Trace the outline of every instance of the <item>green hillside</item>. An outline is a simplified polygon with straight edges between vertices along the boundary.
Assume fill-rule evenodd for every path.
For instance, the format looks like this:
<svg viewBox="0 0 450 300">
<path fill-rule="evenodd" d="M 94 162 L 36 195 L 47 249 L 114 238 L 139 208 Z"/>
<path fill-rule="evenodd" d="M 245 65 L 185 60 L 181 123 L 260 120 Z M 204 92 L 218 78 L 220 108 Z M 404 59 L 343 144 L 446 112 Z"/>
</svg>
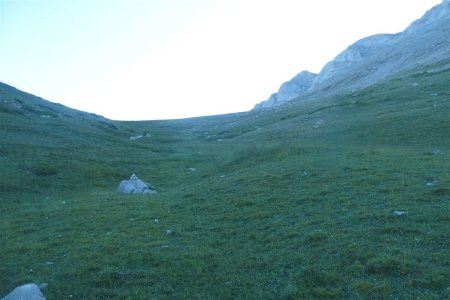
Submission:
<svg viewBox="0 0 450 300">
<path fill-rule="evenodd" d="M 118 122 L 51 103 L 1 84 L 0 92 L 0 298 L 24 283 L 49 283 L 44 293 L 48 299 L 302 299 L 319 298 L 356 299 L 447 299 L 450 295 L 450 72 L 436 65 L 397 77 L 366 89 L 313 101 L 295 102 L 272 110 L 172 121 Z M 159 189 L 156 195 L 123 195 L 116 192 L 119 182 L 133 173 Z M 129 139 L 137 134 L 145 137 L 135 140 Z M 407 212 L 397 217 L 394 211 Z"/>
</svg>

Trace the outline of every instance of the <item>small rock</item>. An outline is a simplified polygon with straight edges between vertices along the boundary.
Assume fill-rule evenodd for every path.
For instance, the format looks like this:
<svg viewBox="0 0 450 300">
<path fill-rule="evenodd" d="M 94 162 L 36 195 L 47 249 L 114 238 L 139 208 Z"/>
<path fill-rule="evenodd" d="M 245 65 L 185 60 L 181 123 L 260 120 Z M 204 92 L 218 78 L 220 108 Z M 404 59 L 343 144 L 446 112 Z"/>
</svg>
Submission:
<svg viewBox="0 0 450 300">
<path fill-rule="evenodd" d="M 44 300 L 46 299 L 36 284 L 30 283 L 31 284 L 26 284 L 18 287 L 16 288 L 9 294 L 4 298 L 1 300 Z"/>
<path fill-rule="evenodd" d="M 42 290 L 49 288 L 48 287 L 48 283 L 43 283 L 39 285 L 39 289 Z"/>
<path fill-rule="evenodd" d="M 439 182 L 437 182 L 439 181 L 431 178 L 428 178 L 427 181 L 426 186 L 428 187 L 432 187 L 438 185 Z"/>
<path fill-rule="evenodd" d="M 197 171 L 196 168 L 191 167 L 187 169 L 191 172 L 196 172 Z"/>
<path fill-rule="evenodd" d="M 154 222 L 157 223 L 160 221 L 158 219 L 154 219 Z"/>
<path fill-rule="evenodd" d="M 47 260 L 46 265 L 50 266 L 56 264 L 54 262 L 48 261 Z"/>
<path fill-rule="evenodd" d="M 401 211 L 394 211 L 393 214 L 395 216 L 403 216 L 407 214 L 407 212 Z"/>
<path fill-rule="evenodd" d="M 172 230 L 166 230 L 166 234 L 168 234 L 168 235 L 172 233 Z"/>
<path fill-rule="evenodd" d="M 316 129 L 322 127 L 324 124 L 324 120 L 321 119 L 316 122 L 315 123 L 314 128 Z"/>
<path fill-rule="evenodd" d="M 442 151 L 440 149 L 436 148 L 437 149 L 433 149 L 432 154 L 438 156 L 436 155 L 441 155 L 442 153 Z"/>
<path fill-rule="evenodd" d="M 143 135 L 138 135 L 136 136 L 132 136 L 129 138 L 131 141 L 136 140 L 143 138 Z"/>
</svg>

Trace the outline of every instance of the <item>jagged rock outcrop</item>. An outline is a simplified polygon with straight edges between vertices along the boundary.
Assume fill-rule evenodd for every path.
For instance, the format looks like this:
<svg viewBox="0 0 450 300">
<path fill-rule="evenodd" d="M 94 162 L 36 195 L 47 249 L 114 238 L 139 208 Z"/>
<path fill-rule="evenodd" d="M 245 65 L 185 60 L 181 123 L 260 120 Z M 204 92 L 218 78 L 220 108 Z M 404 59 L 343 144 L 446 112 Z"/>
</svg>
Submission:
<svg viewBox="0 0 450 300">
<path fill-rule="evenodd" d="M 119 186 L 118 191 L 122 193 L 129 194 L 152 194 L 157 193 L 157 190 L 151 185 L 141 180 L 134 174 L 133 173 L 130 179 L 131 180 L 122 180 Z"/>
<path fill-rule="evenodd" d="M 438 62 L 443 62 L 442 68 L 450 67 L 450 0 L 444 0 L 442 3 L 432 8 L 420 19 L 412 23 L 405 31 L 395 34 L 380 34 L 364 38 L 351 45 L 328 63 L 324 67 L 314 79 L 309 89 L 292 98 L 300 97 L 306 99 L 363 88 L 401 72 Z M 258 109 L 274 107 L 281 103 L 269 100 L 259 104 L 254 108 Z"/>
<path fill-rule="evenodd" d="M 303 94 L 310 89 L 317 74 L 306 71 L 302 71 L 290 80 L 282 84 L 277 93 L 272 94 L 268 100 L 262 102 L 255 107 L 261 109 L 273 107 L 280 105 L 297 97 Z"/>
<path fill-rule="evenodd" d="M 30 283 L 31 284 L 26 284 L 18 287 L 16 288 L 9 294 L 5 297 L 0 300 L 44 300 L 46 299 L 36 284 Z"/>
</svg>

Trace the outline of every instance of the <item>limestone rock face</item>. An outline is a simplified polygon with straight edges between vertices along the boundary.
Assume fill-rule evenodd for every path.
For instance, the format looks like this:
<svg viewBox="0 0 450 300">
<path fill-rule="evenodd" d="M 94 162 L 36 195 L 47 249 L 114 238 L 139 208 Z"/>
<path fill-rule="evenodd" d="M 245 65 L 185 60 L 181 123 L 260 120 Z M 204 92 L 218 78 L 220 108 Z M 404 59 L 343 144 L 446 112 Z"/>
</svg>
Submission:
<svg viewBox="0 0 450 300">
<path fill-rule="evenodd" d="M 317 74 L 312 73 L 308 71 L 302 71 L 290 80 L 282 84 L 277 93 L 272 94 L 268 100 L 262 102 L 256 106 L 257 109 L 261 109 L 273 107 L 280 105 L 293 99 L 305 93 L 311 86 Z"/>
<path fill-rule="evenodd" d="M 44 300 L 46 299 L 42 293 L 37 285 L 35 284 L 30 283 L 30 284 L 23 285 L 16 288 L 9 294 L 1 300 Z"/>
<path fill-rule="evenodd" d="M 390 76 L 420 66 L 450 58 L 450 2 L 446 0 L 428 11 L 421 19 L 415 21 L 402 32 L 395 34 L 380 34 L 364 38 L 351 45 L 323 68 L 314 81 L 308 94 L 316 93 L 323 94 L 328 91 L 339 92 L 364 88 Z"/>
<path fill-rule="evenodd" d="M 311 76 L 312 80 L 303 86 L 310 86 L 307 90 L 291 88 L 294 79 L 282 85 L 279 92 L 273 95 L 266 101 L 256 105 L 255 109 L 275 107 L 286 102 L 287 98 L 299 98 L 300 100 L 319 99 L 324 96 L 360 89 L 376 83 L 398 73 L 418 69 L 422 66 L 439 63 L 441 69 L 449 68 L 450 48 L 450 0 L 445 1 L 426 12 L 422 18 L 412 23 L 405 31 L 395 34 L 380 34 L 364 38 L 351 45 L 323 67 L 317 76 Z"/>
<path fill-rule="evenodd" d="M 125 180 L 121 181 L 121 182 L 118 189 L 119 192 L 127 194 L 152 194 L 157 193 L 157 190 L 151 185 L 141 180 L 134 174 L 133 173 L 130 179 L 131 180 Z"/>
</svg>

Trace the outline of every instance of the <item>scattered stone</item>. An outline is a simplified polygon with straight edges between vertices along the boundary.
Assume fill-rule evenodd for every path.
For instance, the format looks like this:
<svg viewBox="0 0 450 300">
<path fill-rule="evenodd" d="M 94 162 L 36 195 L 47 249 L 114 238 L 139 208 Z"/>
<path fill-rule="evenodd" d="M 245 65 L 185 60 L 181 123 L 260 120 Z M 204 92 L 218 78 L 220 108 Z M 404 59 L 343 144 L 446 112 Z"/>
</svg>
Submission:
<svg viewBox="0 0 450 300">
<path fill-rule="evenodd" d="M 26 284 L 18 287 L 13 290 L 12 292 L 2 299 L 3 300 L 44 300 L 46 299 L 36 284 L 30 283 L 31 284 Z"/>
<path fill-rule="evenodd" d="M 136 140 L 138 140 L 144 137 L 143 135 L 139 135 L 135 136 L 132 136 L 129 138 L 131 141 Z"/>
<path fill-rule="evenodd" d="M 426 186 L 428 187 L 432 187 L 438 185 L 438 180 L 432 178 L 428 178 L 427 181 Z"/>
<path fill-rule="evenodd" d="M 315 123 L 314 128 L 316 129 L 322 127 L 324 124 L 324 120 L 321 119 L 316 122 Z"/>
<path fill-rule="evenodd" d="M 401 211 L 394 211 L 393 214 L 395 216 L 403 216 L 407 214 L 407 212 Z"/>
<path fill-rule="evenodd" d="M 148 183 L 145 182 L 141 180 L 134 174 L 133 173 L 130 179 L 131 180 L 125 180 L 121 181 L 121 182 L 118 189 L 119 192 L 127 194 L 152 194 L 157 193 L 157 192 L 156 188 L 155 188 Z"/>
<path fill-rule="evenodd" d="M 441 155 L 442 154 L 442 150 L 441 150 L 437 148 L 435 149 L 433 149 L 432 154 L 438 156 L 436 155 Z"/>
</svg>

